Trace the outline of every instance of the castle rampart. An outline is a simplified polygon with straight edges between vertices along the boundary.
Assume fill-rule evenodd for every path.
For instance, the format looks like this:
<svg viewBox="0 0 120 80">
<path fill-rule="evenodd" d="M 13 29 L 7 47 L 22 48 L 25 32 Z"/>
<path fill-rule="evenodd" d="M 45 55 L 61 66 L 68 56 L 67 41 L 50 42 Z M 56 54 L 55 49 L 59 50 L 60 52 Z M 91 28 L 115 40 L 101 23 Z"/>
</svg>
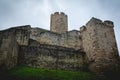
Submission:
<svg viewBox="0 0 120 80">
<path fill-rule="evenodd" d="M 76 50 L 71 48 L 67 48 L 58 46 L 54 46 L 53 44 L 53 46 L 49 45 L 41 44 L 33 40 L 30 40 L 29 45 L 30 46 L 20 46 L 20 50 L 19 55 L 20 53 L 19 59 L 20 57 L 19 64 L 32 67 L 39 68 L 55 69 L 74 70 L 83 70 L 85 65 L 84 66 L 84 62 L 83 59 L 85 54 L 84 52 L 80 50 Z"/>
<path fill-rule="evenodd" d="M 24 65 L 34 67 L 42 68 L 59 69 L 65 69 L 74 70 L 78 68 L 80 69 L 84 67 L 84 64 L 89 64 L 87 67 L 92 71 L 93 71 L 100 74 L 105 73 L 105 72 L 114 70 L 118 66 L 119 62 L 119 58 L 116 41 L 114 31 L 114 24 L 113 22 L 108 20 L 104 21 L 104 22 L 99 19 L 93 17 L 86 25 L 81 27 L 79 32 L 76 30 L 68 31 L 68 26 L 67 17 L 68 16 L 63 13 L 55 12 L 57 13 L 52 14 L 51 17 L 51 22 L 50 31 L 44 29 L 36 28 L 31 28 L 29 25 L 12 28 L 0 32 L 0 68 L 1 66 L 5 67 L 10 68 L 17 64 L 17 58 L 18 60 L 20 65 Z M 21 47 L 19 48 L 21 49 L 17 49 L 17 46 Z M 19 54 L 16 54 L 18 50 Z"/>
</svg>

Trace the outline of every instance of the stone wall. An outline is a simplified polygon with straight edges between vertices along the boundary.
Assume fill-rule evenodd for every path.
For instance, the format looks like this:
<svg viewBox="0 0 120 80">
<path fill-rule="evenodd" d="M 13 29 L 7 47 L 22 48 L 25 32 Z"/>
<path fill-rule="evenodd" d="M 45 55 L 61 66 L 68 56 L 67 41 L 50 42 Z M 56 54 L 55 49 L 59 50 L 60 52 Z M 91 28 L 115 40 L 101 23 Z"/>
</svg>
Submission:
<svg viewBox="0 0 120 80">
<path fill-rule="evenodd" d="M 82 44 L 84 51 L 86 51 L 87 56 L 88 60 L 92 62 L 93 61 L 95 61 L 93 60 L 97 57 L 95 57 L 95 53 L 94 52 L 97 46 L 98 46 L 97 41 L 98 43 L 97 39 L 96 34 L 97 36 L 97 29 L 96 31 L 97 26 L 96 23 L 98 23 L 98 24 L 102 22 L 101 20 L 94 18 L 93 18 L 86 24 L 87 25 L 80 28 L 80 32 L 82 39 Z"/>
<path fill-rule="evenodd" d="M 20 46 L 19 59 L 19 64 L 24 65 L 30 66 L 33 67 L 41 68 L 56 69 L 72 70 L 79 70 L 83 69 L 85 65 L 84 64 L 84 57 L 85 53 L 84 52 L 80 50 L 76 50 L 71 48 L 67 48 L 56 46 L 46 45 L 40 44 L 36 41 L 32 40 L 31 39 L 29 43 L 31 44 L 28 46 Z"/>
<path fill-rule="evenodd" d="M 30 25 L 27 25 L 23 26 L 19 26 L 15 28 L 12 29 L 15 31 L 15 36 L 17 41 L 19 45 L 28 45 L 28 40 L 29 42 L 30 36 L 31 26 Z"/>
<path fill-rule="evenodd" d="M 68 20 L 67 15 L 65 15 L 62 11 L 61 13 L 57 12 L 51 15 L 51 19 L 50 22 L 51 20 L 50 27 L 50 31 L 55 32 L 60 34 L 68 31 Z"/>
<path fill-rule="evenodd" d="M 28 25 L 24 26 L 21 26 L 15 27 L 5 30 L 1 31 L 0 34 L 0 69 L 6 69 L 4 70 L 10 69 L 16 65 L 17 65 L 18 55 L 18 51 L 19 53 L 18 49 L 18 45 L 28 45 L 28 42 L 30 38 L 30 26 Z"/>
<path fill-rule="evenodd" d="M 9 33 L 12 33 L 17 41 L 18 44 L 21 45 L 28 45 L 28 42 L 30 38 L 31 26 L 29 25 L 25 25 L 21 26 L 13 27 L 5 30 Z"/>
<path fill-rule="evenodd" d="M 80 32 L 76 30 L 74 30 L 61 34 L 60 39 L 59 37 L 60 46 L 71 48 L 78 49 L 82 49 L 82 40 L 80 36 Z"/>
<path fill-rule="evenodd" d="M 77 49 L 81 49 L 82 47 L 82 42 L 80 36 L 80 32 L 76 30 L 71 31 L 61 34 L 59 34 L 52 32 L 42 29 L 38 28 L 32 28 L 31 31 L 30 38 L 35 40 L 39 42 L 40 44 L 44 44 L 55 45 L 65 47 Z"/>
<path fill-rule="evenodd" d="M 18 64 L 30 66 L 32 67 L 54 69 L 63 69 L 76 70 L 84 68 L 84 61 L 88 62 L 89 66 L 89 68 L 93 71 L 97 73 L 101 73 L 114 70 L 115 69 L 117 69 L 119 62 L 119 57 L 115 38 L 114 31 L 114 25 L 112 21 L 108 21 L 108 20 L 103 22 L 99 19 L 93 18 L 84 26 L 80 28 L 80 32 L 76 30 L 73 30 L 68 32 L 67 29 L 67 16 L 63 13 L 56 13 L 52 15 L 51 27 L 51 31 L 46 30 L 39 28 L 32 28 L 28 25 L 11 28 L 0 32 L 0 67 L 3 68 L 9 69 L 13 67 L 17 64 L 17 56 L 19 62 Z M 20 47 L 18 51 L 18 46 Z M 19 54 L 17 54 L 18 52 L 19 50 Z"/>
<path fill-rule="evenodd" d="M 91 70 L 97 73 L 103 74 L 102 73 L 104 72 L 111 71 L 115 70 L 116 67 L 118 67 L 119 56 L 118 53 L 115 37 L 114 32 L 113 25 L 114 27 L 113 22 L 109 21 L 102 22 L 101 20 L 94 18 L 93 18 L 85 25 L 87 26 L 82 27 L 80 33 L 81 31 L 81 35 L 83 44 L 83 48 L 86 53 L 90 66 L 89 67 Z"/>
<path fill-rule="evenodd" d="M 17 63 L 18 53 L 18 45 L 15 37 L 13 36 L 15 36 L 14 33 L 6 30 L 7 31 L 1 31 L 0 34 L 0 71 L 1 69 L 5 69 L 5 70 L 13 68 Z"/>
</svg>

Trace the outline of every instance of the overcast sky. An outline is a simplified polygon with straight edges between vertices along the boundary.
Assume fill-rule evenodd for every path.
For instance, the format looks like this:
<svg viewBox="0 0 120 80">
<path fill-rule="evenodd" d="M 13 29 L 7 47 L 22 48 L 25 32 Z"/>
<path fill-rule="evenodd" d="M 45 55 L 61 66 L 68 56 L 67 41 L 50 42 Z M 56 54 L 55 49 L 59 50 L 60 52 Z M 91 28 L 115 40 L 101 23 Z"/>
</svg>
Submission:
<svg viewBox="0 0 120 80">
<path fill-rule="evenodd" d="M 0 30 L 6 29 L 10 27 L 18 26 L 23 25 L 30 25 L 33 27 L 38 27 L 50 30 L 50 14 L 56 12 L 63 12 L 68 15 L 69 30 L 75 29 L 79 30 L 79 28 L 83 25 L 84 25 L 89 21 L 91 17 L 95 17 L 100 19 L 104 21 L 105 20 L 111 20 L 114 22 L 115 28 L 114 26 L 116 38 L 119 49 L 119 53 L 120 51 L 120 0 L 0 0 Z"/>
</svg>

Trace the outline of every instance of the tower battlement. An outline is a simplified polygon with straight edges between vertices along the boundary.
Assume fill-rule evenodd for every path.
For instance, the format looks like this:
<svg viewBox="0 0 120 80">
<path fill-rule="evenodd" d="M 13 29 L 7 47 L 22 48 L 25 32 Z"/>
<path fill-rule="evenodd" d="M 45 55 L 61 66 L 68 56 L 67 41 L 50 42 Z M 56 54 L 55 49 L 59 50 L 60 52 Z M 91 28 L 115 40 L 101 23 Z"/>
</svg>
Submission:
<svg viewBox="0 0 120 80">
<path fill-rule="evenodd" d="M 66 17 L 68 16 L 63 12 L 56 12 L 53 14 L 50 15 L 53 16 L 61 16 L 59 15 L 63 16 L 67 16 Z"/>
<path fill-rule="evenodd" d="M 80 33 L 81 33 L 86 30 L 86 26 L 82 25 L 84 26 L 80 27 Z"/>
<path fill-rule="evenodd" d="M 88 22 L 86 25 L 87 26 L 93 26 L 100 25 L 106 27 L 104 26 L 110 27 L 114 27 L 114 23 L 113 22 L 109 20 L 105 20 L 104 23 L 102 20 L 92 17 Z"/>
<path fill-rule="evenodd" d="M 56 15 L 60 13 L 58 12 L 53 13 L 56 14 Z"/>
<path fill-rule="evenodd" d="M 102 20 L 92 17 L 88 22 L 86 25 L 94 25 L 100 23 L 102 23 Z"/>
<path fill-rule="evenodd" d="M 105 25 L 114 27 L 114 23 L 112 21 L 108 20 L 104 21 L 104 23 Z"/>
</svg>

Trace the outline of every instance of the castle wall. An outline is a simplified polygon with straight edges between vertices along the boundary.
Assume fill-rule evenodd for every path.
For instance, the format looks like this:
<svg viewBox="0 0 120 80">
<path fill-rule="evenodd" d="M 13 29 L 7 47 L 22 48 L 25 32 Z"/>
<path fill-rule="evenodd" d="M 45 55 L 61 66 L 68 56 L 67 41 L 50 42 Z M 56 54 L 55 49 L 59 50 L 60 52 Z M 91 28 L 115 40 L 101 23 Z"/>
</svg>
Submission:
<svg viewBox="0 0 120 80">
<path fill-rule="evenodd" d="M 51 22 L 50 31 L 38 28 L 32 28 L 28 25 L 24 26 L 20 26 L 3 31 L 0 32 L 0 70 L 1 68 L 5 69 L 9 69 L 13 67 L 17 64 L 17 60 L 17 58 L 19 63 L 18 64 L 23 65 L 40 68 L 57 69 L 79 70 L 84 68 L 86 63 L 83 62 L 88 62 L 89 66 L 88 66 L 90 70 L 100 74 L 104 72 L 116 70 L 119 65 L 119 57 L 115 38 L 114 31 L 114 25 L 112 21 L 108 21 L 108 20 L 103 22 L 99 19 L 93 18 L 84 26 L 80 28 L 80 32 L 75 30 L 71 31 L 68 32 L 68 26 L 67 17 L 68 16 L 63 13 L 59 13 L 57 12 L 51 15 Z M 20 47 L 18 51 L 18 46 Z M 18 53 L 19 50 L 19 55 Z"/>
<path fill-rule="evenodd" d="M 60 34 L 68 31 L 68 22 L 67 15 L 65 15 L 62 11 L 61 13 L 57 12 L 51 15 L 51 18 L 50 22 L 51 20 L 50 27 L 50 31 L 55 32 Z"/>
<path fill-rule="evenodd" d="M 106 53 L 103 55 L 106 55 L 101 57 L 107 57 L 108 61 L 109 60 L 111 61 L 109 62 L 114 61 L 115 57 L 117 60 L 118 52 L 116 42 L 115 36 L 114 33 L 114 28 L 113 30 L 114 27 L 113 22 L 109 21 L 106 22 L 105 20 L 105 22 L 100 24 L 96 29 L 97 33 L 96 38 L 97 36 L 98 44 L 97 49 L 101 50 L 101 51 Z M 108 23 L 110 24 L 107 24 Z"/>
<path fill-rule="evenodd" d="M 60 40 L 60 35 L 55 33 L 47 32 L 43 34 L 41 34 L 40 38 L 39 36 L 39 41 L 42 45 L 43 44 L 55 45 L 60 46 L 60 42 L 59 38 Z"/>
<path fill-rule="evenodd" d="M 4 70 L 9 69 L 10 69 L 16 65 L 17 65 L 18 55 L 18 45 L 28 45 L 28 44 L 30 37 L 30 33 L 29 29 L 30 31 L 30 26 L 28 25 L 24 26 L 20 26 L 8 29 L 0 32 L 0 69 L 6 69 Z"/>
<path fill-rule="evenodd" d="M 61 34 L 54 33 L 46 30 L 38 29 L 33 28 L 32 30 L 31 28 L 31 31 L 30 38 L 35 40 L 39 42 L 40 44 L 44 44 L 55 45 L 65 47 L 77 49 L 81 49 L 82 43 L 80 36 L 80 32 L 75 30 L 71 31 Z"/>
<path fill-rule="evenodd" d="M 37 41 L 41 44 L 45 44 L 54 45 L 60 45 L 57 43 L 59 43 L 58 39 L 60 36 L 60 35 L 46 30 L 38 28 L 32 28 L 31 31 L 30 38 Z"/>
<path fill-rule="evenodd" d="M 92 18 L 86 25 L 86 27 L 82 27 L 81 29 L 81 33 L 83 44 L 83 48 L 86 53 L 88 60 L 90 64 L 89 68 L 93 71 L 97 73 L 101 73 L 114 70 L 113 68 L 118 67 L 118 61 L 119 57 L 117 48 L 116 43 L 114 32 L 113 25 L 114 27 L 113 22 L 109 21 L 102 22 L 101 20 L 94 18 Z"/>
<path fill-rule="evenodd" d="M 0 33 L 0 69 L 6 69 L 4 70 L 9 69 L 10 69 L 14 67 L 17 63 L 18 53 L 18 45 L 16 41 L 16 38 L 13 36 L 15 36 L 13 32 L 7 31 L 3 31 L 1 32 Z"/>
<path fill-rule="evenodd" d="M 19 45 L 28 45 L 28 42 L 30 38 L 30 32 L 31 26 L 29 25 L 27 25 L 23 26 L 19 26 L 15 28 L 12 29 L 16 32 L 14 33 L 17 41 Z"/>
<path fill-rule="evenodd" d="M 92 62 L 93 60 L 94 62 L 95 56 L 95 50 L 98 45 L 97 43 L 98 41 L 97 40 L 97 36 L 96 38 L 97 33 L 96 29 L 97 27 L 96 23 L 99 23 L 97 24 L 101 23 L 101 20 L 98 20 L 94 18 L 92 18 L 86 25 L 86 26 L 81 27 L 80 32 L 82 38 L 82 42 L 84 51 L 86 51 L 88 60 Z"/>
<path fill-rule="evenodd" d="M 72 30 L 74 31 L 70 31 L 66 33 L 61 34 L 60 41 L 60 46 L 71 48 L 78 49 L 82 49 L 82 41 L 80 36 L 80 32 L 76 30 Z"/>
<path fill-rule="evenodd" d="M 35 41 L 31 41 L 29 46 L 21 46 L 19 52 L 20 50 L 19 56 L 20 60 L 19 58 L 19 64 L 32 67 L 40 68 L 55 69 L 73 70 L 79 70 L 83 69 L 85 65 L 84 64 L 84 52 L 75 50 L 73 49 L 60 47 L 58 46 L 44 45 L 46 44 L 42 45 Z"/>
</svg>

